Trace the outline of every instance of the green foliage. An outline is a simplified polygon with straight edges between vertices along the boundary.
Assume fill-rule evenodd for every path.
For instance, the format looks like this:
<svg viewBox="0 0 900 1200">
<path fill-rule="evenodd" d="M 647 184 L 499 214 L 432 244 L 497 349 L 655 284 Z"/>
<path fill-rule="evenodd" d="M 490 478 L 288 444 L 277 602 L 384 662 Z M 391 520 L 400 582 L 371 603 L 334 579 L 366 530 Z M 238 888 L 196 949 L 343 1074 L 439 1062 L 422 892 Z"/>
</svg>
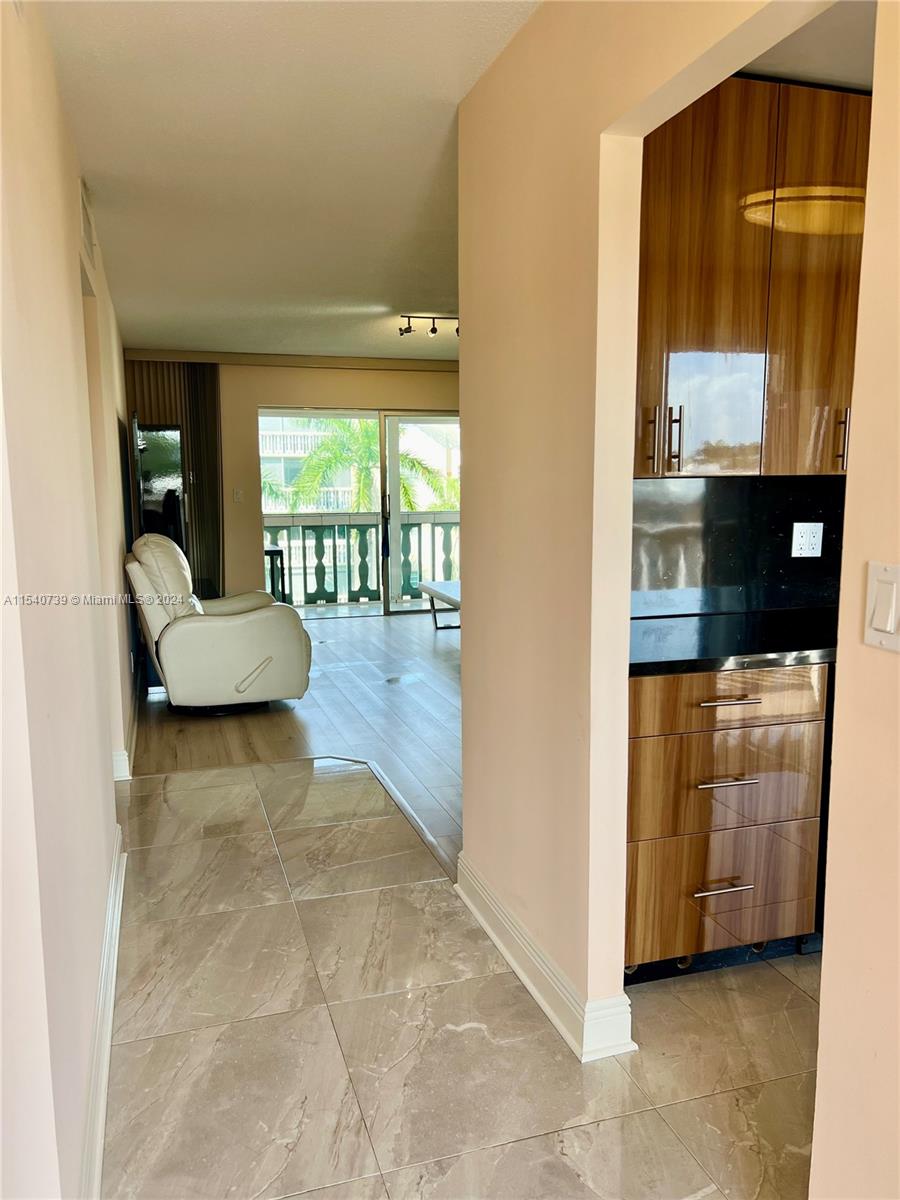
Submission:
<svg viewBox="0 0 900 1200">
<path fill-rule="evenodd" d="M 321 488 L 331 486 L 349 467 L 351 474 L 351 512 L 376 512 L 380 506 L 378 480 L 380 453 L 378 421 L 369 419 L 347 418 L 316 418 L 312 427 L 328 433 L 303 461 L 296 479 L 289 487 L 282 489 L 290 511 L 316 505 Z M 407 511 L 417 511 L 417 485 L 422 483 L 434 499 L 425 506 L 429 509 L 456 508 L 459 502 L 459 485 L 416 455 L 400 452 L 400 487 L 402 508 Z M 447 503 L 454 496 L 455 503 Z"/>
</svg>

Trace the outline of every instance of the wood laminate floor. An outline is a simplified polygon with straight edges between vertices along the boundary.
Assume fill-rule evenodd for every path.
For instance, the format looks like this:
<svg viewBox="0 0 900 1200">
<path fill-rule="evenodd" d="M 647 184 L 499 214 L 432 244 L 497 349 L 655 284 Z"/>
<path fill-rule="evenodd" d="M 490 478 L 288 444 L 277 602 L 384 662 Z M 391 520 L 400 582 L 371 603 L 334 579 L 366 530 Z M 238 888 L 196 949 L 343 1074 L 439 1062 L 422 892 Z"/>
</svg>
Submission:
<svg viewBox="0 0 900 1200">
<path fill-rule="evenodd" d="M 165 698 L 146 698 L 140 709 L 134 776 L 277 761 L 307 756 L 346 756 L 374 761 L 445 858 L 454 860 L 461 846 L 462 804 L 460 716 L 460 633 L 451 629 L 435 633 L 428 613 L 389 617 L 337 618 L 307 622 L 313 653 L 309 692 L 299 701 L 273 702 L 266 711 L 215 717 L 175 715 L 168 710 Z"/>
</svg>

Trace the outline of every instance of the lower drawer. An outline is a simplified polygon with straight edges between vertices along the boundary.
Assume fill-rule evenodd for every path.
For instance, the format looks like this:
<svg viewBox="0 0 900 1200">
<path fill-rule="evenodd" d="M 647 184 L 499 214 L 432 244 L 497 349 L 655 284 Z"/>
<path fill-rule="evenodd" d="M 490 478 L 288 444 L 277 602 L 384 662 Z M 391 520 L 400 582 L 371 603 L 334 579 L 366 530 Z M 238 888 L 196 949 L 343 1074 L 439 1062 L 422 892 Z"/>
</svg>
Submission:
<svg viewBox="0 0 900 1200">
<path fill-rule="evenodd" d="M 814 926 L 819 830 L 818 818 L 632 843 L 628 846 L 626 938 L 626 963 L 630 965 L 812 932 Z"/>
<path fill-rule="evenodd" d="M 824 722 L 808 722 L 634 739 L 629 742 L 629 780 L 628 841 L 632 841 L 814 817 L 819 813 L 824 732 Z"/>
</svg>

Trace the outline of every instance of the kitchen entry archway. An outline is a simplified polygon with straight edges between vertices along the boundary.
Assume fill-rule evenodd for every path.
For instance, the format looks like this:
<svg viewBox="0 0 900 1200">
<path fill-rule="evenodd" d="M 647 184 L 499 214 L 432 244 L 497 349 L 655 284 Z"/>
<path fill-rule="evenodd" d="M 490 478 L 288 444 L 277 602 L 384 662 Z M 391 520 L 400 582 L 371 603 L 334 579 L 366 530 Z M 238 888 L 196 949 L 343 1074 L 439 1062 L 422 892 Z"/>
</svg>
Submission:
<svg viewBox="0 0 900 1200">
<path fill-rule="evenodd" d="M 258 423 L 266 584 L 273 594 L 300 609 L 306 619 L 329 616 L 394 614 L 424 610 L 429 605 L 419 586 L 422 581 L 458 579 L 460 526 L 460 449 L 458 413 L 443 412 L 279 409 L 260 409 Z"/>
</svg>

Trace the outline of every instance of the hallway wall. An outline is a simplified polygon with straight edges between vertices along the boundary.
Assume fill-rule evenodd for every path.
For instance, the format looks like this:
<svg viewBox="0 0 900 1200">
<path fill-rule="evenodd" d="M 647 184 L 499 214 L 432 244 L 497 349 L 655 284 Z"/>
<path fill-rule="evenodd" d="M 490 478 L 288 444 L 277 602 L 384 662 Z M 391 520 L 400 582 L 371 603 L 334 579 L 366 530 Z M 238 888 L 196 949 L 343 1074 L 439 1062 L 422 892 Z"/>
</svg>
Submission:
<svg viewBox="0 0 900 1200">
<path fill-rule="evenodd" d="M 900 563 L 900 315 L 898 214 L 900 210 L 900 4 L 884 2 L 878 4 L 871 129 L 853 402 L 853 421 L 846 493 L 825 899 L 825 938 L 822 976 L 818 1073 L 810 1194 L 815 1200 L 885 1200 L 900 1194 L 900 869 L 900 655 L 864 644 L 867 562 Z"/>
<path fill-rule="evenodd" d="M 464 856 L 582 1000 L 623 996 L 628 636 L 640 137 L 827 6 L 819 3 L 648 3 L 543 4 L 467 96 L 460 109 L 460 304 L 466 320 L 460 363 L 463 490 L 467 514 L 491 511 L 491 522 L 469 517 L 460 570 L 466 581 L 466 632 L 463 640 Z M 521 582 L 536 544 L 542 547 L 547 563 L 542 596 L 522 604 Z"/>
<path fill-rule="evenodd" d="M 459 380 L 456 370 L 410 370 L 357 368 L 346 364 L 335 368 L 227 365 L 220 366 L 220 383 L 225 584 L 225 592 L 238 592 L 265 587 L 262 548 L 261 489 L 257 416 L 260 407 L 278 407 L 369 410 L 458 411 Z M 243 493 L 242 500 L 234 500 L 235 489 Z"/>
<path fill-rule="evenodd" d="M 3 1194 L 18 1197 L 76 1196 L 80 1189 L 100 956 L 116 828 L 112 785 L 113 707 L 125 708 L 127 659 L 120 658 L 119 619 L 109 620 L 110 609 L 78 604 L 19 605 L 3 604 L 2 918 L 3 922 Z M 2 4 L 3 434 L 3 597 L 21 594 L 70 596 L 105 592 L 116 572 L 103 573 L 121 549 L 121 512 L 106 508 L 116 500 L 115 459 L 118 333 L 99 263 L 94 301 L 96 368 L 105 437 L 92 439 L 80 261 L 81 215 L 79 168 L 58 98 L 52 57 L 42 26 L 38 4 Z"/>
</svg>

